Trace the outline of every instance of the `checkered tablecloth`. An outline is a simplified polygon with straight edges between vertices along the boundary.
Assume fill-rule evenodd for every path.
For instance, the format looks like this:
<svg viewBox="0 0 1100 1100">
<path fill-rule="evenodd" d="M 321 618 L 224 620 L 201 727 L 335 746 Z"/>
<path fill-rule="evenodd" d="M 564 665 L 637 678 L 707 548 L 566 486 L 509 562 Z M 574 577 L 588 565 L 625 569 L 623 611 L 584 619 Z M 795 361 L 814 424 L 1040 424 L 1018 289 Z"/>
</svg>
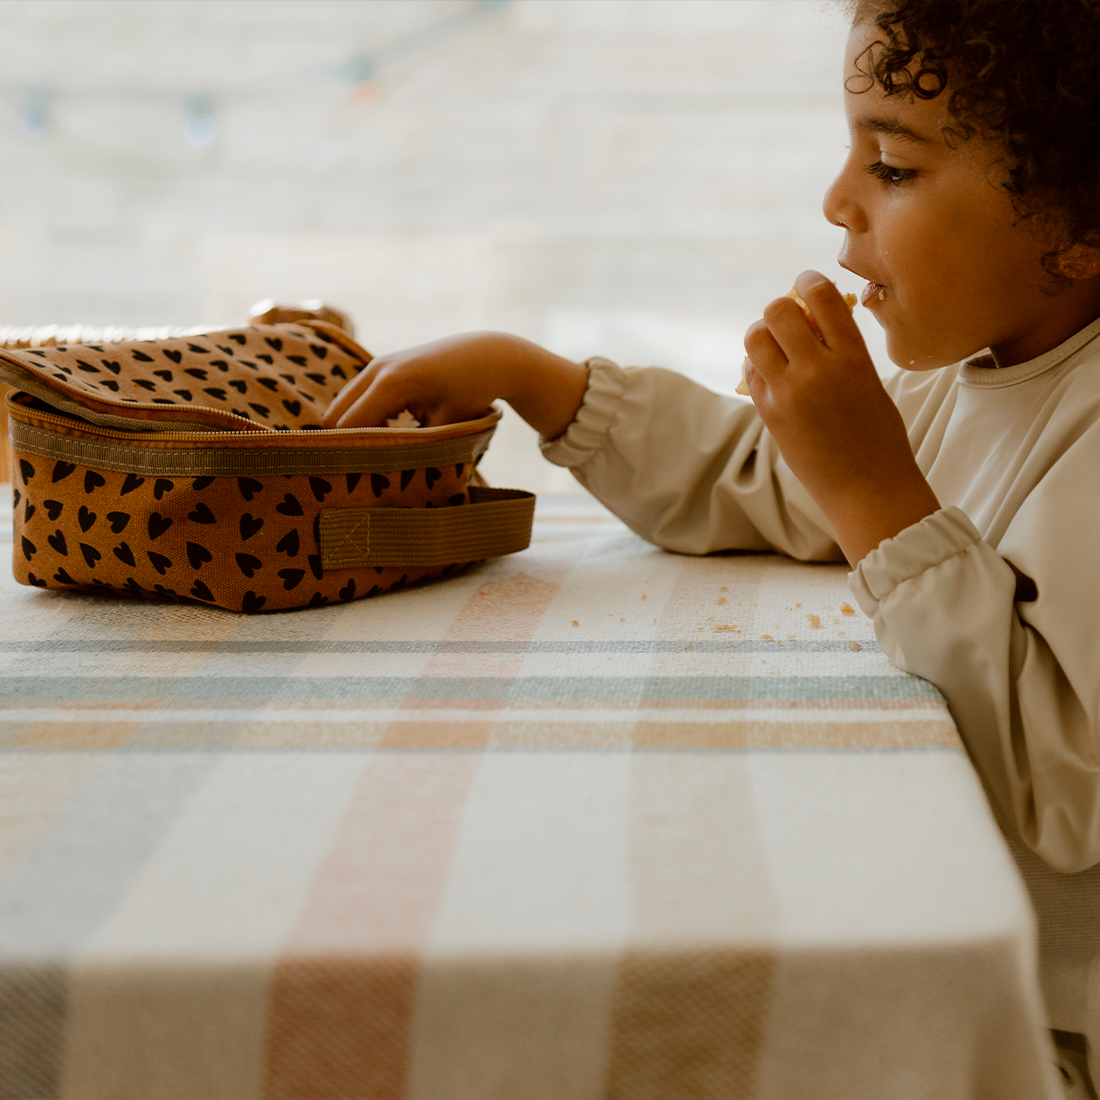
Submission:
<svg viewBox="0 0 1100 1100">
<path fill-rule="evenodd" d="M 532 549 L 443 582 L 344 606 L 250 618 L 201 607 L 130 603 L 0 584 L 0 1097 L 189 1100 L 567 1100 L 1056 1097 L 1035 972 L 1032 918 L 1021 886 L 941 698 L 928 683 L 900 674 L 877 649 L 868 620 L 851 608 L 843 571 L 763 555 L 675 556 L 650 548 L 587 498 L 541 501 Z"/>
</svg>

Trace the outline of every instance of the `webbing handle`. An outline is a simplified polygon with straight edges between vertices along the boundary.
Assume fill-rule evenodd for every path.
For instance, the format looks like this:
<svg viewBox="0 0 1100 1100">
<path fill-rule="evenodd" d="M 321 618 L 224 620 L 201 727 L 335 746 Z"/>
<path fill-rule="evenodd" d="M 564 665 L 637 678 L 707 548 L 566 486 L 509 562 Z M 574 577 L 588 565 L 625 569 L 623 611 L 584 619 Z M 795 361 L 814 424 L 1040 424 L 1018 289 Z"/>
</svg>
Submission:
<svg viewBox="0 0 1100 1100">
<path fill-rule="evenodd" d="M 536 497 L 527 491 L 469 486 L 470 504 L 443 508 L 367 508 L 327 509 L 320 511 L 319 528 L 322 569 L 331 570 L 370 566 L 389 567 L 398 566 L 425 567 L 477 561 L 523 550 L 529 545 Z"/>
</svg>

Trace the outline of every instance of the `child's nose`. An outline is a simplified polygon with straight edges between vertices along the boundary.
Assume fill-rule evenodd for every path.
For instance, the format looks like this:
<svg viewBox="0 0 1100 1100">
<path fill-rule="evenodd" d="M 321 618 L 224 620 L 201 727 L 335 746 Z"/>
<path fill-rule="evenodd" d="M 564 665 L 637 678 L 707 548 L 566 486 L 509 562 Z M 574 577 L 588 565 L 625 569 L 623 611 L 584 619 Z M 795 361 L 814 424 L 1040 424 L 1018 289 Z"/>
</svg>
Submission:
<svg viewBox="0 0 1100 1100">
<path fill-rule="evenodd" d="M 832 224 L 854 232 L 861 232 L 867 229 L 866 219 L 853 187 L 851 177 L 851 164 L 849 160 L 826 190 L 823 200 L 823 213 L 827 220 Z"/>
</svg>

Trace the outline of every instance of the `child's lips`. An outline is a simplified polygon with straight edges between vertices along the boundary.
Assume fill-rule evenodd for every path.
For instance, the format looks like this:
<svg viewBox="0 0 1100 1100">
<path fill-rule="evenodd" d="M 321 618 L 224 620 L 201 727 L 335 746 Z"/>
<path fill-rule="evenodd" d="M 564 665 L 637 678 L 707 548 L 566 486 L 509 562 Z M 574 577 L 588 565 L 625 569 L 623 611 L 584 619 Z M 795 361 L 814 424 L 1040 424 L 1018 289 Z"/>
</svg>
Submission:
<svg viewBox="0 0 1100 1100">
<path fill-rule="evenodd" d="M 885 290 L 884 285 L 869 281 L 866 285 L 862 292 L 861 299 L 861 304 L 865 307 L 870 307 L 874 301 L 880 300 L 880 292 Z"/>
</svg>

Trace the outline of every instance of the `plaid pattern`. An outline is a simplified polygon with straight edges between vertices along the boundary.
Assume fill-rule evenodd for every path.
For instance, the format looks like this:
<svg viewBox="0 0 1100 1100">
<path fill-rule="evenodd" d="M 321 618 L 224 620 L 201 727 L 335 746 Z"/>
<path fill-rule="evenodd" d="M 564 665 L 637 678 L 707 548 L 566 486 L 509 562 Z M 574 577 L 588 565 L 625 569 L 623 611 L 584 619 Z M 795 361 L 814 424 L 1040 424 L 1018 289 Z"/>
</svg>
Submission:
<svg viewBox="0 0 1100 1100">
<path fill-rule="evenodd" d="M 446 581 L 375 600 L 283 615 L 244 617 L 205 607 L 131 603 L 3 585 L 0 648 L 0 1097 L 453 1100 L 473 1098 L 674 1100 L 698 1097 L 1055 1097 L 1034 972 L 1033 930 L 1026 900 L 938 692 L 898 672 L 878 650 L 868 620 L 850 608 L 843 571 L 758 554 L 687 558 L 648 547 L 587 498 L 541 501 L 533 549 Z"/>
</svg>

